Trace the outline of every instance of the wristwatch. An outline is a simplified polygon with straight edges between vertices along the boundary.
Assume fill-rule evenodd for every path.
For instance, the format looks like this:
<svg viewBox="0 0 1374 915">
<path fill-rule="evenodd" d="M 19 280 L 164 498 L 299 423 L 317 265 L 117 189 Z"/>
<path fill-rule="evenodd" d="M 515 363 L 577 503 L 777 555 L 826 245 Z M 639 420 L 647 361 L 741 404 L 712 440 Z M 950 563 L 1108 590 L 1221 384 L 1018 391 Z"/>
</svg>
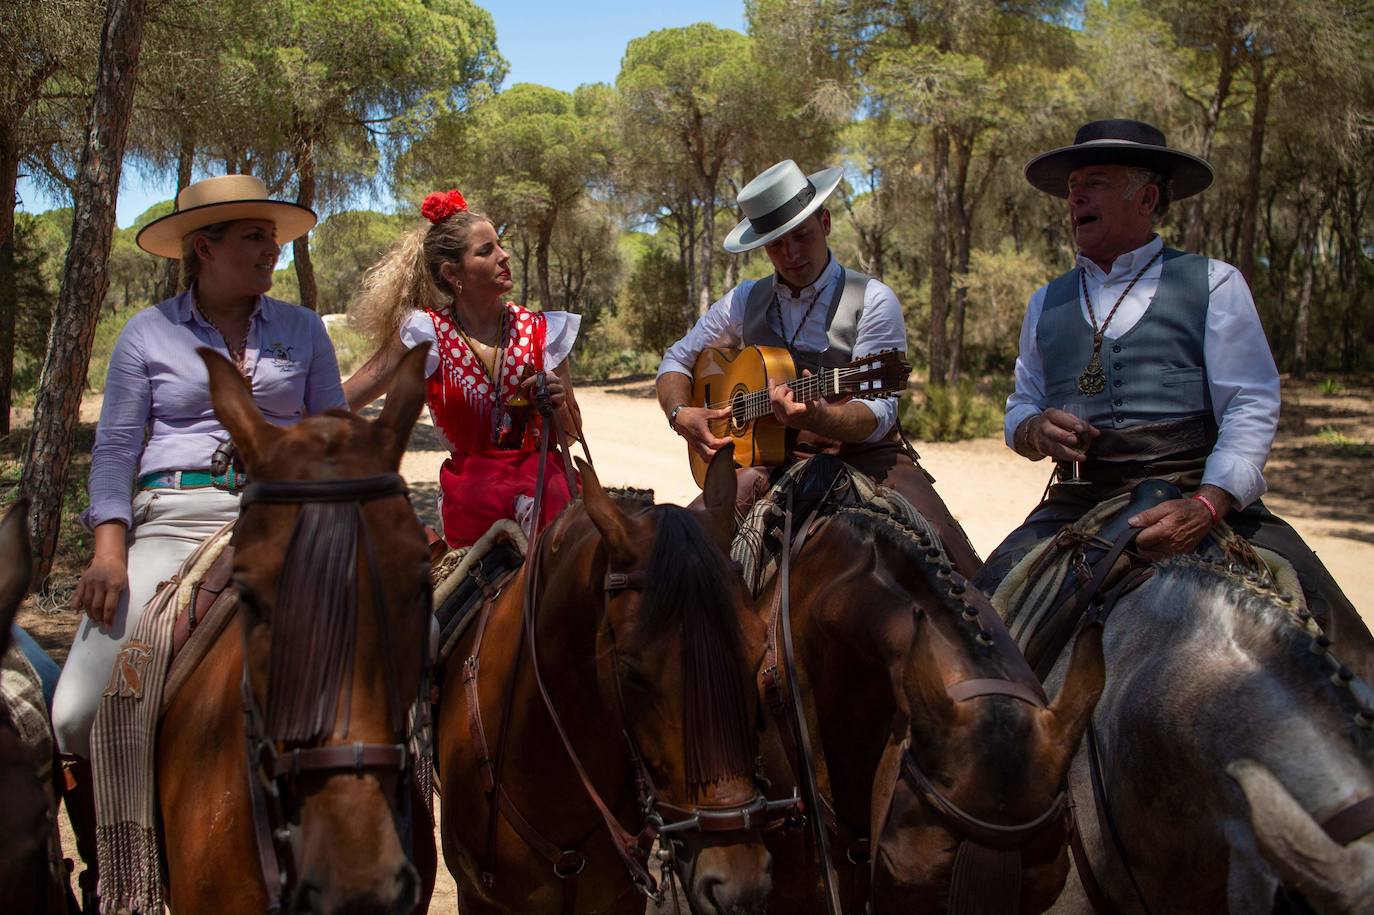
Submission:
<svg viewBox="0 0 1374 915">
<path fill-rule="evenodd" d="M 671 410 L 668 415 L 669 428 L 676 432 L 675 422 L 677 416 L 681 410 L 689 405 L 685 403 L 680 403 Z"/>
</svg>

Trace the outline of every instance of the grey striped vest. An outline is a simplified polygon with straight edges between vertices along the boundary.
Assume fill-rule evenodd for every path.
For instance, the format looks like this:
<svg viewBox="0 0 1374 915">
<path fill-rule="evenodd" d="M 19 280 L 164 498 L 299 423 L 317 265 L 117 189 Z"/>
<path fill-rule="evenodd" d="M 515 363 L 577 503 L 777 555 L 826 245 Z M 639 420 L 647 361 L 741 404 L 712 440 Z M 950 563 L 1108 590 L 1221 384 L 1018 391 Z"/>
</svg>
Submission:
<svg viewBox="0 0 1374 915">
<path fill-rule="evenodd" d="M 1166 248 L 1157 293 L 1138 322 L 1118 339 L 1104 339 L 1100 356 L 1108 384 L 1104 392 L 1089 398 L 1077 389 L 1077 379 L 1092 357 L 1093 331 L 1080 312 L 1080 269 L 1071 270 L 1050 282 L 1035 334 L 1046 370 L 1046 406 L 1054 409 L 1074 400 L 1088 404 L 1088 421 L 1101 430 L 1119 430 L 1144 423 L 1212 416 L 1212 405 L 1205 367 L 1204 344 L 1209 295 L 1207 258 Z M 1093 303 L 1100 322 L 1115 300 Z"/>
<path fill-rule="evenodd" d="M 768 315 L 774 300 L 774 277 L 770 276 L 756 281 L 748 292 L 743 330 L 743 341 L 746 346 L 756 345 L 771 346 L 790 349 L 799 374 L 804 368 L 815 372 L 823 368 L 841 367 L 850 364 L 859 318 L 864 306 L 864 295 L 870 276 L 843 267 L 843 276 L 831 292 L 826 323 L 828 348 L 821 354 L 788 346 L 787 341 L 768 323 Z"/>
</svg>

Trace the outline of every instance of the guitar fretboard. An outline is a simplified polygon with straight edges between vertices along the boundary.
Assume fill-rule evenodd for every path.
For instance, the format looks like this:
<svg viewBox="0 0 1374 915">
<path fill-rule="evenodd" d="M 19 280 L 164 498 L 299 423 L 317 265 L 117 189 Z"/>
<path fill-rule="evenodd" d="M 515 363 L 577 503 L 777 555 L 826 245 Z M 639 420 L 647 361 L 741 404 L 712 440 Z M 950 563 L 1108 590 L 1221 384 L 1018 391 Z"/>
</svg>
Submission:
<svg viewBox="0 0 1374 915">
<path fill-rule="evenodd" d="M 836 368 L 825 369 L 818 373 L 784 382 L 792 389 L 795 399 L 803 402 L 843 393 L 860 395 L 880 393 L 883 387 L 877 379 L 855 382 L 847 381 L 852 375 L 868 372 L 867 367 L 847 366 Z M 746 394 L 728 401 L 707 404 L 714 409 L 729 407 L 732 411 L 732 418 L 735 423 L 746 423 L 773 414 L 768 390 L 764 389 Z"/>
</svg>

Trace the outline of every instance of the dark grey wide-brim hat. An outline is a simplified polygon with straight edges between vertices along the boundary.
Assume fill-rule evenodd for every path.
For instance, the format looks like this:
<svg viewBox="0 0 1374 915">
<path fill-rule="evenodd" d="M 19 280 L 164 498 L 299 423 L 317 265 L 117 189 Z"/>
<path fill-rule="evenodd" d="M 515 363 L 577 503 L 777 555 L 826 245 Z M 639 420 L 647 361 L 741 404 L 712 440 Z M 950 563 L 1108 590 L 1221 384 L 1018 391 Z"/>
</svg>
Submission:
<svg viewBox="0 0 1374 915">
<path fill-rule="evenodd" d="M 1212 167 L 1202 158 L 1167 146 L 1163 132 L 1148 123 L 1125 119 L 1108 119 L 1087 123 L 1078 130 L 1073 145 L 1055 149 L 1036 156 L 1025 166 L 1025 176 L 1032 185 L 1043 192 L 1063 198 L 1068 197 L 1068 177 L 1074 171 L 1087 165 L 1106 164 L 1140 167 L 1163 174 L 1171 180 L 1172 200 L 1180 200 L 1202 192 L 1213 182 Z"/>
</svg>

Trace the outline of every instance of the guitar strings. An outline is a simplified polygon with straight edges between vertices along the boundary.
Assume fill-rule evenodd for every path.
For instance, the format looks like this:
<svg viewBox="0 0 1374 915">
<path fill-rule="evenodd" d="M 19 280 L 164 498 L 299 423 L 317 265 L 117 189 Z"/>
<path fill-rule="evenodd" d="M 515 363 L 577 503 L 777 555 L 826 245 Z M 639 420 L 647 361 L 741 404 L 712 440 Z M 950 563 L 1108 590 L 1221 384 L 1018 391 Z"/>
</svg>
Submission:
<svg viewBox="0 0 1374 915">
<path fill-rule="evenodd" d="M 821 373 L 786 382 L 800 400 L 812 400 L 821 395 L 828 382 L 842 380 L 850 376 L 871 371 L 868 367 L 847 366 L 837 369 L 828 369 Z M 733 417 L 746 422 L 771 413 L 770 399 L 767 390 L 748 392 L 743 397 L 706 404 L 707 409 L 731 408 Z"/>
</svg>

